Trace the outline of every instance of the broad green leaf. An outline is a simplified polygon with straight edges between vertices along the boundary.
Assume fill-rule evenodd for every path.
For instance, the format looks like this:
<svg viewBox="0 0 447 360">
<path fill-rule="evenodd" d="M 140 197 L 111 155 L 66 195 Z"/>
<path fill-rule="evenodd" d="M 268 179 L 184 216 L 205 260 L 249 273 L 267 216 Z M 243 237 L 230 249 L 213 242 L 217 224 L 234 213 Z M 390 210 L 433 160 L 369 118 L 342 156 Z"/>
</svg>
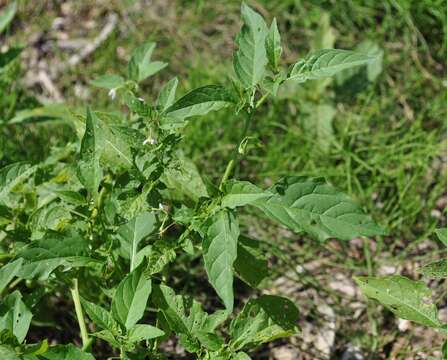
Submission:
<svg viewBox="0 0 447 360">
<path fill-rule="evenodd" d="M 243 309 L 230 324 L 230 335 L 231 339 L 230 346 L 233 350 L 239 350 L 245 347 L 251 347 L 280 338 L 290 336 L 296 334 L 299 330 L 297 323 L 299 315 L 299 312 L 295 305 L 289 300 L 278 296 L 268 295 L 264 295 L 256 299 L 251 300 L 245 305 Z"/>
<path fill-rule="evenodd" d="M 157 99 L 156 106 L 157 107 L 159 111 L 163 112 L 167 109 L 174 103 L 176 91 L 178 83 L 178 78 L 174 77 L 163 86 L 161 90 Z"/>
<path fill-rule="evenodd" d="M 3 204 L 7 206 L 11 206 L 10 198 L 15 187 L 16 187 L 28 179 L 38 168 L 37 166 L 30 166 L 29 164 L 19 163 L 14 163 L 0 169 L 0 204 Z"/>
<path fill-rule="evenodd" d="M 159 61 L 152 62 L 151 60 L 152 54 L 157 44 L 153 42 L 149 42 L 142 45 L 135 49 L 133 53 L 129 62 L 128 72 L 131 79 L 137 82 L 140 82 L 151 76 L 167 66 L 167 64 Z"/>
<path fill-rule="evenodd" d="M 96 325 L 102 329 L 111 331 L 112 333 L 116 333 L 119 329 L 119 325 L 112 316 L 110 312 L 98 305 L 81 298 L 82 306 L 85 311 L 89 317 Z"/>
<path fill-rule="evenodd" d="M 237 275 L 245 282 L 252 287 L 256 288 L 260 286 L 263 280 L 267 278 L 269 274 L 268 261 L 263 255 L 260 249 L 260 245 L 259 241 L 251 239 L 242 235 L 238 242 L 237 257 L 234 263 L 234 268 Z"/>
<path fill-rule="evenodd" d="M 16 337 L 19 343 L 23 342 L 27 333 L 33 316 L 31 312 L 22 300 L 22 296 L 18 289 L 4 298 L 0 306 L 0 330 L 6 329 L 11 331 Z"/>
<path fill-rule="evenodd" d="M 356 277 L 355 280 L 360 287 L 363 293 L 368 297 L 376 300 L 385 306 L 398 317 L 431 327 L 437 328 L 443 325 L 438 318 L 438 314 L 436 306 L 433 301 L 431 291 L 423 282 L 411 280 L 405 277 L 396 275 L 381 277 Z"/>
<path fill-rule="evenodd" d="M 79 348 L 71 344 L 65 345 L 58 345 L 51 347 L 48 351 L 43 354 L 39 355 L 41 359 L 52 360 L 96 360 L 91 354 L 84 352 Z"/>
<path fill-rule="evenodd" d="M 273 196 L 273 194 L 269 192 L 266 192 L 255 185 L 247 181 L 230 180 L 224 184 L 224 195 L 221 202 L 221 207 L 227 207 L 231 209 L 242 206 L 248 205 L 258 200 L 267 199 Z"/>
<path fill-rule="evenodd" d="M 130 267 L 131 271 L 136 267 L 135 263 L 139 245 L 141 241 L 155 230 L 156 218 L 154 213 L 148 212 L 142 212 L 134 218 L 125 224 L 120 226 L 118 230 L 118 237 L 120 240 L 122 246 L 127 254 L 129 254 L 130 263 Z"/>
<path fill-rule="evenodd" d="M 225 87 L 218 85 L 207 85 L 193 90 L 188 93 L 179 99 L 173 104 L 167 108 L 165 112 L 168 117 L 173 118 L 185 119 L 192 116 L 201 116 L 213 111 L 218 110 L 236 102 L 234 96 Z"/>
<path fill-rule="evenodd" d="M 233 264 L 237 256 L 237 246 L 239 234 L 239 227 L 237 219 L 233 212 L 223 209 L 209 219 L 208 227 L 202 243 L 204 262 L 209 281 L 223 302 L 228 311 L 232 312 L 234 303 L 233 286 Z"/>
<path fill-rule="evenodd" d="M 88 109 L 87 110 L 86 127 L 84 135 L 82 139 L 80 151 L 80 159 L 78 163 L 78 176 L 80 181 L 89 192 L 95 196 L 97 194 L 99 185 L 102 179 L 103 173 L 100 163 L 100 159 L 103 148 L 102 140 L 100 134 L 99 135 L 100 129 L 99 121 L 96 115 Z"/>
<path fill-rule="evenodd" d="M 306 58 L 299 61 L 292 67 L 288 79 L 296 81 L 301 83 L 310 80 L 322 78 L 334 75 L 340 71 L 356 66 L 363 65 L 375 60 L 374 57 L 361 53 L 353 51 L 336 49 L 324 49 L 313 52 L 306 57 Z"/>
<path fill-rule="evenodd" d="M 154 287 L 151 297 L 152 302 L 157 306 L 163 314 L 170 328 L 178 334 L 185 334 L 190 337 L 195 337 L 199 331 L 212 332 L 216 329 L 216 327 L 226 320 L 228 313 L 224 311 L 219 311 L 209 316 L 202 308 L 200 303 L 190 297 L 175 294 L 174 290 L 164 285 L 158 285 Z"/>
<path fill-rule="evenodd" d="M 90 81 L 90 84 L 97 87 L 108 89 L 116 89 L 124 86 L 125 84 L 125 80 L 121 76 L 112 74 L 107 74 L 99 77 L 95 79 Z"/>
<path fill-rule="evenodd" d="M 108 125 L 105 121 L 97 120 L 98 128 L 98 133 L 103 143 L 104 150 L 100 154 L 100 163 L 112 169 L 119 171 L 123 169 L 129 169 L 133 167 L 133 157 L 131 149 L 131 143 L 129 143 L 128 134 L 123 134 L 123 128 L 118 126 Z"/>
<path fill-rule="evenodd" d="M 274 18 L 271 25 L 267 35 L 265 44 L 267 57 L 268 59 L 268 63 L 271 69 L 276 72 L 278 71 L 279 63 L 280 58 L 282 53 L 281 40 L 279 30 L 278 30 L 276 18 Z"/>
<path fill-rule="evenodd" d="M 68 209 L 64 204 L 59 204 L 55 202 L 51 202 L 48 206 L 43 206 L 33 213 L 29 220 L 29 224 L 32 231 L 32 238 L 39 238 L 48 230 L 62 231 L 72 218 L 71 214 Z"/>
<path fill-rule="evenodd" d="M 0 33 L 2 33 L 13 19 L 17 10 L 17 4 L 15 0 L 1 10 L 0 15 Z"/>
<path fill-rule="evenodd" d="M 257 13 L 244 3 L 241 5 L 241 14 L 243 26 L 236 38 L 237 49 L 233 56 L 233 66 L 238 79 L 245 88 L 252 88 L 258 84 L 262 79 L 264 75 L 266 66 L 268 62 L 266 50 L 266 39 L 268 32 L 267 26 L 262 16 Z"/>
<path fill-rule="evenodd" d="M 436 229 L 435 232 L 438 238 L 443 244 L 443 245 L 447 246 L 447 228 L 438 228 L 440 229 Z"/>
<path fill-rule="evenodd" d="M 60 234 L 55 232 L 49 232 L 43 238 L 34 241 L 25 247 L 18 253 L 18 257 L 23 258 L 23 264 L 17 275 L 19 277 L 25 279 L 31 279 L 36 278 L 40 280 L 46 280 L 53 271 L 61 265 L 66 269 L 76 267 L 90 266 L 98 264 L 98 261 L 89 257 L 89 245 L 86 239 L 79 235 L 72 236 Z"/>
<path fill-rule="evenodd" d="M 152 339 L 163 336 L 165 333 L 161 330 L 156 327 L 150 325 L 144 324 L 137 324 L 129 330 L 128 340 L 133 343 L 144 341 Z"/>
<path fill-rule="evenodd" d="M 425 276 L 430 278 L 437 279 L 447 278 L 447 261 L 446 259 L 442 259 L 437 261 L 431 262 L 423 266 L 420 270 L 421 273 Z"/>
<path fill-rule="evenodd" d="M 253 204 L 265 212 L 267 216 L 280 222 L 292 230 L 297 232 L 304 231 L 308 233 L 322 241 L 332 237 L 344 240 L 348 240 L 360 236 L 373 236 L 383 234 L 383 230 L 373 222 L 371 218 L 365 214 L 359 206 L 346 195 L 332 187 L 322 178 L 287 177 L 281 180 L 269 190 L 276 195 L 270 198 L 256 201 Z"/>
<path fill-rule="evenodd" d="M 196 203 L 198 202 L 201 197 L 207 197 L 208 193 L 207 189 L 202 179 L 196 166 L 193 161 L 186 157 L 181 153 L 177 153 L 170 166 L 166 167 L 161 178 L 162 182 L 166 185 L 168 194 L 166 195 L 171 199 L 184 202 L 189 199 Z"/>
<path fill-rule="evenodd" d="M 144 275 L 145 264 L 143 263 L 126 276 L 120 283 L 117 288 L 112 303 L 111 308 L 113 317 L 123 325 L 128 330 L 132 328 L 143 316 L 149 296 L 151 292 L 151 280 Z"/>
<path fill-rule="evenodd" d="M 13 278 L 17 275 L 21 268 L 23 261 L 23 259 L 19 258 L 7 264 L 0 268 L 0 295 L 6 287 Z"/>
</svg>

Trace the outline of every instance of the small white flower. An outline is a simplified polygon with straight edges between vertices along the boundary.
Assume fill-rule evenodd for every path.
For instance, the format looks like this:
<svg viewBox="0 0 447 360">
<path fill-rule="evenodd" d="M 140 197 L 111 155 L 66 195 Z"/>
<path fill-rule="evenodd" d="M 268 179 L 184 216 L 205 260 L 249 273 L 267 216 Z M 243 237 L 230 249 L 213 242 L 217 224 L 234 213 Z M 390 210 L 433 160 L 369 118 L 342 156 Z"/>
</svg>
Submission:
<svg viewBox="0 0 447 360">
<path fill-rule="evenodd" d="M 146 101 L 141 97 L 138 98 L 139 101 L 144 103 Z"/>
<path fill-rule="evenodd" d="M 114 100 L 116 96 L 116 88 L 111 88 L 108 94 L 108 96 L 113 100 Z"/>
<path fill-rule="evenodd" d="M 157 140 L 156 139 L 151 137 L 152 138 L 148 138 L 143 141 L 143 145 L 149 144 L 148 143 L 152 145 L 156 145 L 157 144 Z"/>
<path fill-rule="evenodd" d="M 160 210 L 164 210 L 164 207 L 162 203 L 159 203 L 159 208 Z"/>
</svg>

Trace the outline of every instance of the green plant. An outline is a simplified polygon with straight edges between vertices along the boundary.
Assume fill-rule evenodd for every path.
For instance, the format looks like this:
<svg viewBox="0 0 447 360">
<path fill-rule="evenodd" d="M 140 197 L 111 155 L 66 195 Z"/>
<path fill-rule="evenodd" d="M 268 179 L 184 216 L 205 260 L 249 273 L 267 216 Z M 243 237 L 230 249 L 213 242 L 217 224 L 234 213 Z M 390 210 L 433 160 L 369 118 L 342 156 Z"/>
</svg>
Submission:
<svg viewBox="0 0 447 360">
<path fill-rule="evenodd" d="M 299 83 L 331 76 L 342 70 L 374 61 L 375 57 L 352 51 L 332 49 L 319 50 L 298 61 L 287 70 L 280 66 L 282 47 L 275 19 L 268 28 L 262 17 L 244 3 L 241 7 L 243 26 L 236 39 L 237 49 L 232 60 L 235 76 L 230 86 L 208 85 L 195 89 L 176 100 L 177 78 L 172 79 L 164 85 L 154 102 L 139 97 L 139 84 L 165 67 L 165 63 L 152 60 L 155 43 L 146 43 L 135 50 L 129 62 L 127 78 L 110 74 L 92 80 L 92 85 L 108 89 L 110 95 L 127 109 L 121 113 L 110 113 L 88 110 L 85 117 L 69 111 L 63 113 L 76 127 L 80 142 L 53 149 L 47 160 L 35 165 L 13 163 L 0 170 L 0 220 L 4 265 L 0 270 L 0 290 L 9 293 L 2 298 L 0 325 L 2 332 L 0 351 L 10 358 L 39 359 L 72 358 L 93 359 L 91 352 L 95 337 L 104 340 L 115 350 L 121 359 L 166 358 L 163 342 L 173 333 L 187 352 L 195 353 L 198 359 L 249 359 L 248 351 L 261 344 L 297 333 L 298 308 L 289 300 L 280 296 L 262 295 L 249 300 L 234 317 L 234 275 L 252 287 L 257 288 L 268 274 L 267 260 L 259 249 L 259 241 L 241 233 L 245 230 L 238 220 L 238 210 L 245 206 L 252 206 L 269 218 L 298 233 L 306 233 L 321 241 L 331 238 L 345 240 L 360 236 L 382 235 L 382 230 L 346 195 L 336 190 L 322 178 L 286 177 L 267 189 L 233 178 L 235 170 L 255 139 L 250 134 L 250 128 L 269 97 L 276 95 L 282 84 L 289 82 Z M 181 153 L 182 130 L 191 118 L 224 108 L 233 107 L 235 116 L 244 119 L 240 138 L 218 184 L 205 183 L 194 164 Z M 71 345 L 48 347 L 46 340 L 29 346 L 25 341 L 32 317 L 40 315 L 40 308 L 56 296 L 66 303 L 69 288 L 82 341 L 82 350 Z M 172 271 L 176 262 L 188 263 L 203 258 L 207 279 L 225 307 L 210 314 L 192 296 L 175 293 L 189 275 Z M 204 305 L 212 310 L 209 298 Z M 86 323 L 85 314 L 92 323 Z"/>
<path fill-rule="evenodd" d="M 370 276 L 361 276 L 354 278 L 365 296 L 382 304 L 399 318 L 405 319 L 437 330 L 445 334 L 447 331 L 447 325 L 439 320 L 437 306 L 434 300 L 431 289 L 422 281 L 416 281 L 400 275 L 391 275 L 382 277 Z M 420 273 L 425 277 L 432 279 L 443 279 L 447 278 L 447 261 L 444 259 L 428 262 L 420 269 Z M 443 246 L 447 246 L 447 228 L 441 228 L 436 230 L 436 235 Z M 447 340 L 442 347 L 442 359 L 447 359 Z"/>
</svg>

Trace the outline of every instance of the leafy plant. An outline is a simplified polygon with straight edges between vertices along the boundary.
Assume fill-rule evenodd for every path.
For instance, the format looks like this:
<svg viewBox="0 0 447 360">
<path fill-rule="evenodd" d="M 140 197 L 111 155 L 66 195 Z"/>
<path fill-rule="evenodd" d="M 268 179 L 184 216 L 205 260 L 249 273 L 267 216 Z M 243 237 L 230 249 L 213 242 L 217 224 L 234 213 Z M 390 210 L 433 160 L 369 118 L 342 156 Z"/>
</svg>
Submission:
<svg viewBox="0 0 447 360">
<path fill-rule="evenodd" d="M 431 289 L 422 281 L 416 281 L 400 275 L 392 275 L 384 277 L 364 276 L 355 277 L 355 279 L 365 296 L 382 304 L 399 318 L 405 319 L 437 330 L 445 334 L 447 330 L 447 325 L 439 320 L 437 307 L 434 301 Z M 426 264 L 420 269 L 420 273 L 424 276 L 430 279 L 443 279 L 447 278 L 447 263 L 445 259 L 430 262 Z M 441 228 L 436 230 L 436 234 L 439 240 L 444 246 L 447 245 L 447 228 Z M 442 359 L 447 358 L 447 341 L 442 347 Z"/>
<path fill-rule="evenodd" d="M 298 308 L 289 300 L 277 295 L 263 295 L 249 299 L 235 315 L 234 276 L 251 286 L 259 287 L 268 273 L 266 257 L 259 249 L 259 241 L 246 236 L 237 216 L 241 208 L 251 205 L 269 218 L 297 233 L 306 233 L 322 242 L 329 238 L 348 239 L 382 234 L 382 230 L 346 195 L 335 189 L 324 178 L 285 177 L 267 189 L 233 178 L 234 169 L 248 150 L 251 126 L 268 98 L 276 95 L 282 85 L 289 82 L 300 83 L 333 75 L 340 71 L 374 61 L 374 57 L 353 51 L 330 49 L 316 51 L 286 69 L 281 66 L 281 42 L 276 20 L 269 27 L 257 12 L 243 3 L 241 10 L 243 26 L 236 39 L 237 48 L 233 58 L 234 77 L 231 81 L 232 86 L 208 85 L 195 89 L 180 98 L 176 98 L 177 78 L 173 78 L 163 86 L 156 99 L 148 100 L 140 97 L 139 85 L 167 65 L 151 58 L 156 44 L 146 43 L 136 49 L 130 59 L 126 78 L 112 74 L 103 75 L 92 81 L 92 85 L 108 89 L 110 96 L 126 108 L 124 113 L 107 113 L 87 109 L 86 115 L 69 114 L 81 141 L 62 148 L 54 148 L 50 157 L 37 165 L 14 163 L 0 169 L 0 220 L 4 265 L 0 270 L 0 286 L 6 295 L 2 298 L 0 329 L 2 333 L 0 351 L 12 359 L 54 359 L 58 357 L 92 359 L 93 338 L 101 339 L 115 349 L 121 359 L 166 358 L 162 344 L 172 333 L 187 352 L 195 353 L 198 359 L 250 359 L 248 352 L 261 344 L 298 333 Z M 182 129 L 195 118 L 223 108 L 234 108 L 234 115 L 245 119 L 240 138 L 218 184 L 204 183 L 195 165 L 181 153 Z M 83 349 L 68 345 L 48 346 L 48 342 L 30 345 L 25 340 L 33 315 L 56 294 L 66 294 L 71 293 Z M 208 281 L 223 305 L 223 309 L 208 313 L 210 299 L 203 305 L 181 289 L 183 278 L 171 272 L 177 260 L 185 262 L 202 258 Z M 84 313 L 91 320 L 87 325 Z"/>
</svg>

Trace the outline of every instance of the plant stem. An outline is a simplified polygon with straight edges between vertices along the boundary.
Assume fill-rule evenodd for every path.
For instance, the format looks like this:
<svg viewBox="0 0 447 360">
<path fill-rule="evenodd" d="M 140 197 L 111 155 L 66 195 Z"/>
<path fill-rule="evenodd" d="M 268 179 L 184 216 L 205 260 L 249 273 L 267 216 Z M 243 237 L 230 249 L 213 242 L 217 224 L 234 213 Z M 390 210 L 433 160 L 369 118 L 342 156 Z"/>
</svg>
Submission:
<svg viewBox="0 0 447 360">
<path fill-rule="evenodd" d="M 73 300 L 78 323 L 79 324 L 81 339 L 82 339 L 83 349 L 86 349 L 90 344 L 86 324 L 85 324 L 83 312 L 82 307 L 80 300 L 79 290 L 78 283 L 78 279 L 76 278 L 74 279 L 73 280 L 73 288 L 71 289 L 71 293 Z"/>
<path fill-rule="evenodd" d="M 252 119 L 254 110 L 250 108 L 250 112 L 247 112 L 247 115 L 245 121 L 244 128 L 241 135 L 239 142 L 236 145 L 234 149 L 232 158 L 228 163 L 225 170 L 224 174 L 220 182 L 219 189 L 220 190 L 222 190 L 223 186 L 224 183 L 228 180 L 232 173 L 239 156 L 239 151 L 238 151 L 240 143 L 241 143 L 246 136 Z"/>
</svg>

